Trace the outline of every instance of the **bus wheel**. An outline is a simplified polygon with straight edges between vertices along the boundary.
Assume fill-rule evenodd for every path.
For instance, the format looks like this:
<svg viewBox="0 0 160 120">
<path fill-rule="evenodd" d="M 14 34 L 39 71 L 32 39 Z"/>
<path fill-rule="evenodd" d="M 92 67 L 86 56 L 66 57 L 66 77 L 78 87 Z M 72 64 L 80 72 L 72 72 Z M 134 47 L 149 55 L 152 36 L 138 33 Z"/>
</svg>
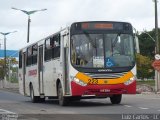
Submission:
<svg viewBox="0 0 160 120">
<path fill-rule="evenodd" d="M 121 93 L 120 95 L 114 95 L 111 97 L 110 98 L 112 104 L 120 104 L 122 97 Z"/>
<path fill-rule="evenodd" d="M 61 84 L 59 84 L 58 87 L 58 95 L 59 105 L 63 106 L 67 105 L 67 100 L 63 95 L 63 90 Z"/>
<path fill-rule="evenodd" d="M 45 102 L 45 96 L 44 98 L 40 98 L 39 100 L 41 103 Z"/>
<path fill-rule="evenodd" d="M 35 103 L 39 101 L 39 97 L 38 96 L 34 96 L 34 90 L 32 84 L 30 87 L 30 96 L 32 103 Z"/>
</svg>

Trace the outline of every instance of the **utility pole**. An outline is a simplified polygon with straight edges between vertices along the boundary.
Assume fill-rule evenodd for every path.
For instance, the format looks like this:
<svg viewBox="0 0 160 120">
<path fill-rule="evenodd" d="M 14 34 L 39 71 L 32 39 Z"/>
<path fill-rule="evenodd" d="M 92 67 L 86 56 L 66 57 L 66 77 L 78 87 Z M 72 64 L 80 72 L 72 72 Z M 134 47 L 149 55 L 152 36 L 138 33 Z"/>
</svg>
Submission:
<svg viewBox="0 0 160 120">
<path fill-rule="evenodd" d="M 7 66 L 6 63 L 6 58 L 7 60 L 6 55 L 6 35 L 4 35 L 4 79 L 6 80 L 7 75 L 6 72 L 7 72 L 6 67 Z"/>
<path fill-rule="evenodd" d="M 36 10 L 28 11 L 16 8 L 12 7 L 12 9 L 21 11 L 21 12 L 25 13 L 28 17 L 28 21 L 27 34 L 27 43 L 29 43 L 30 29 L 30 24 L 31 20 L 30 15 L 40 11 L 44 11 L 48 9 L 44 9 Z"/>
<path fill-rule="evenodd" d="M 155 6 L 155 39 L 156 43 L 155 41 L 156 50 L 156 54 L 160 54 L 159 48 L 159 44 L 158 33 L 158 17 L 157 4 L 157 0 L 154 0 Z M 156 76 L 155 81 L 156 79 L 155 83 L 157 83 L 155 85 L 155 89 L 157 93 L 160 89 L 160 84 L 159 86 L 160 82 L 160 74 L 157 70 L 155 74 L 156 74 Z"/>
<path fill-rule="evenodd" d="M 27 43 L 29 43 L 30 30 L 30 21 L 31 23 L 30 15 L 28 15 L 28 25 L 27 32 L 28 30 L 27 35 Z"/>
<path fill-rule="evenodd" d="M 157 4 L 157 0 L 155 0 L 155 31 L 156 45 L 156 52 L 158 55 L 160 51 L 159 50 L 159 46 L 158 33 L 158 17 Z"/>
</svg>

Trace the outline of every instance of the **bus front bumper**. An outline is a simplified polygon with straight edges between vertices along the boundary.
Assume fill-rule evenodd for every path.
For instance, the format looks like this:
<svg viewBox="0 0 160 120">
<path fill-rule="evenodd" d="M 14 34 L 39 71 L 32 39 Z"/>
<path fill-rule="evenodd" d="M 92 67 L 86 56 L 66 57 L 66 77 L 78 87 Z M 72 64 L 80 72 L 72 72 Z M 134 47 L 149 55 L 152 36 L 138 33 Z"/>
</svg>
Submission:
<svg viewBox="0 0 160 120">
<path fill-rule="evenodd" d="M 122 84 L 108 85 L 90 85 L 82 86 L 78 84 L 73 81 L 71 83 L 72 96 L 92 96 L 90 95 L 97 96 L 108 96 L 116 94 L 136 94 L 136 81 L 135 81 L 129 85 Z"/>
</svg>

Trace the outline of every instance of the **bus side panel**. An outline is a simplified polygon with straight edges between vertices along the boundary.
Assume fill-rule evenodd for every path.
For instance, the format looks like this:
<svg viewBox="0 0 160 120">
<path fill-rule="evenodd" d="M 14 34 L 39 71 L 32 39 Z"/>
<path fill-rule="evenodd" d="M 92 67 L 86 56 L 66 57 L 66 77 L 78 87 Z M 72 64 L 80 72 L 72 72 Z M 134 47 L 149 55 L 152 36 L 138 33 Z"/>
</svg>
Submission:
<svg viewBox="0 0 160 120">
<path fill-rule="evenodd" d="M 22 68 L 18 70 L 18 74 L 19 72 L 18 76 L 19 86 L 19 90 L 20 94 L 24 95 L 24 91 L 25 87 L 24 86 L 24 82 L 23 77 Z"/>
<path fill-rule="evenodd" d="M 44 62 L 44 69 L 43 67 L 44 71 L 44 74 L 43 72 L 44 76 L 44 90 L 45 96 L 54 96 L 55 95 L 55 91 L 54 88 L 55 87 L 54 84 L 53 80 L 54 82 L 53 73 L 53 69 L 54 71 L 53 66 L 53 62 L 51 59 L 50 61 Z"/>
<path fill-rule="evenodd" d="M 62 80 L 62 68 L 60 66 L 60 59 L 58 58 L 54 60 L 53 63 L 53 81 L 54 85 L 53 90 L 53 95 L 56 96 L 57 96 L 57 91 L 56 84 L 57 80 Z"/>
<path fill-rule="evenodd" d="M 32 66 L 26 67 L 26 93 L 29 97 L 30 95 L 30 82 L 32 85 L 34 90 L 34 94 L 35 96 L 39 96 L 39 86 L 38 75 L 37 64 Z"/>
</svg>

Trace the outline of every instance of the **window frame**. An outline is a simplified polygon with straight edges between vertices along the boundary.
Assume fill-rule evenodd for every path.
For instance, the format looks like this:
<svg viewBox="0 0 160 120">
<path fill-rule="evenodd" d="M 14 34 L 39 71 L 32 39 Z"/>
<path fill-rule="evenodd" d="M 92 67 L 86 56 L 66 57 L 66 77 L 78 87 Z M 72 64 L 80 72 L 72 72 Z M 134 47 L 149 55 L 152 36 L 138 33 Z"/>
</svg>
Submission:
<svg viewBox="0 0 160 120">
<path fill-rule="evenodd" d="M 57 34 L 52 36 L 45 39 L 45 51 L 44 60 L 46 61 L 50 61 L 51 59 L 55 59 L 60 57 L 60 45 L 61 47 L 60 42 L 61 44 L 60 40 L 61 42 L 60 37 L 60 33 Z"/>
<path fill-rule="evenodd" d="M 52 41 L 53 39 L 52 43 L 53 41 L 52 53 L 52 57 L 53 59 L 61 57 L 60 56 L 60 42 L 61 44 L 60 38 L 60 34 L 55 34 L 57 35 L 53 36 Z"/>
<path fill-rule="evenodd" d="M 19 68 L 22 68 L 22 51 L 19 51 Z"/>
<path fill-rule="evenodd" d="M 37 60 L 38 50 L 38 44 L 34 44 L 32 47 L 32 65 L 35 64 L 37 64 Z M 34 49 L 34 47 L 35 47 L 35 48 Z"/>
<path fill-rule="evenodd" d="M 52 57 L 51 58 L 52 54 L 52 53 L 51 49 L 52 51 L 51 46 L 51 37 L 47 38 L 45 40 L 45 50 L 44 61 L 50 61 Z M 48 46 L 48 42 L 49 40 L 49 44 Z"/>
<path fill-rule="evenodd" d="M 36 64 L 37 64 L 37 62 L 38 58 L 37 60 L 38 52 L 38 44 L 37 43 L 33 45 L 28 47 L 27 50 L 27 59 L 26 66 L 30 66 Z M 35 48 L 34 49 L 34 47 L 35 47 Z M 35 52 L 37 53 L 34 53 Z"/>
</svg>

